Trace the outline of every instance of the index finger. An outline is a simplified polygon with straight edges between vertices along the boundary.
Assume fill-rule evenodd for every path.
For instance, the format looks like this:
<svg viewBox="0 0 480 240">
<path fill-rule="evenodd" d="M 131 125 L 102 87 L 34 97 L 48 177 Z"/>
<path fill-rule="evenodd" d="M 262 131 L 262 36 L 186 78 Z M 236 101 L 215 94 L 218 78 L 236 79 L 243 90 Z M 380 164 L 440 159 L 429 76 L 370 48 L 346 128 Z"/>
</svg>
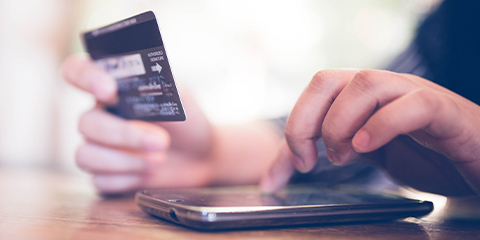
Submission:
<svg viewBox="0 0 480 240">
<path fill-rule="evenodd" d="M 295 168 L 302 172 L 308 172 L 315 166 L 318 155 L 316 147 L 316 142 L 321 136 L 321 128 L 325 117 L 331 105 L 337 96 L 358 71 L 355 70 L 324 70 L 317 73 L 298 99 L 288 118 L 285 130 L 285 134 L 287 142 L 294 156 L 294 163 Z"/>
<path fill-rule="evenodd" d="M 112 103 L 116 101 L 117 86 L 114 78 L 106 72 L 96 67 L 90 59 L 85 55 L 79 54 L 75 54 L 68 57 L 62 64 L 62 72 L 64 77 L 68 82 L 81 89 L 93 94 L 98 101 L 105 103 Z"/>
</svg>

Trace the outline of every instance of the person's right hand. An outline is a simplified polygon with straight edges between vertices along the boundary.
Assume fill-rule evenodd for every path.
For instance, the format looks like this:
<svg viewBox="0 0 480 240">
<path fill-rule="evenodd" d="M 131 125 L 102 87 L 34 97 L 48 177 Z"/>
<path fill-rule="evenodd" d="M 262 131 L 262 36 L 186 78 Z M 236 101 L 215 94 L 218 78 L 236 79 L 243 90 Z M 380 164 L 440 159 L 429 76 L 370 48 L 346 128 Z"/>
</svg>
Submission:
<svg viewBox="0 0 480 240">
<path fill-rule="evenodd" d="M 77 87 L 94 95 L 97 101 L 97 106 L 82 115 L 79 124 L 79 130 L 85 139 L 85 143 L 77 149 L 76 160 L 78 166 L 94 175 L 94 182 L 98 190 L 103 193 L 119 193 L 133 191 L 142 188 L 183 187 L 202 186 L 210 184 L 214 175 L 211 158 L 214 135 L 211 125 L 196 103 L 187 92 L 182 92 L 182 100 L 189 118 L 184 122 L 153 123 L 140 121 L 131 121 L 120 118 L 105 111 L 101 106 L 107 103 L 115 102 L 117 97 L 117 86 L 115 80 L 108 73 L 96 68 L 92 62 L 86 56 L 74 55 L 66 59 L 63 65 L 63 73 L 66 80 Z"/>
<path fill-rule="evenodd" d="M 288 147 L 285 145 L 277 161 L 265 176 L 262 184 L 263 190 L 272 191 L 286 183 L 294 167 L 301 172 L 307 172 L 313 169 L 318 157 L 316 142 L 321 136 L 325 145 L 326 155 L 333 164 L 341 165 L 358 160 L 365 161 L 378 165 L 400 183 L 424 191 L 450 196 L 468 196 L 480 193 L 480 106 L 449 90 L 425 79 L 414 75 L 367 69 L 358 71 L 350 70 L 324 70 L 317 73 L 298 100 L 287 121 L 285 132 Z"/>
</svg>

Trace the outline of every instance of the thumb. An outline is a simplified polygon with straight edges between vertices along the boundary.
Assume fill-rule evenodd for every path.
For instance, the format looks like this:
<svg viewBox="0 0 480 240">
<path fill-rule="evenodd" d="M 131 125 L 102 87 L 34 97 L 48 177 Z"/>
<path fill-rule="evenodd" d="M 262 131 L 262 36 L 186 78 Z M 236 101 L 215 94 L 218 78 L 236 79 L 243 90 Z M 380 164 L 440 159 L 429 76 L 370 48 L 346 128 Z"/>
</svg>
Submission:
<svg viewBox="0 0 480 240">
<path fill-rule="evenodd" d="M 293 155 L 284 138 L 282 142 L 277 158 L 273 163 L 269 170 L 262 176 L 260 183 L 260 188 L 262 192 L 266 192 L 268 193 L 273 192 L 279 189 L 287 184 L 290 178 L 294 172 L 294 167 L 292 163 Z"/>
</svg>

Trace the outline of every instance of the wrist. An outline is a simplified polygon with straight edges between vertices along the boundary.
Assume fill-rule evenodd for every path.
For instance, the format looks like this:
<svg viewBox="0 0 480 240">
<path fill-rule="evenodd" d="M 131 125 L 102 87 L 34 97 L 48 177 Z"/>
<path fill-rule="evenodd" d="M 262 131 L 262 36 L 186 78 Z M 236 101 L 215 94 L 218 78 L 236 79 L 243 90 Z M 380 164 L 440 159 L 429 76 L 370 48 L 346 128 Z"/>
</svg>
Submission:
<svg viewBox="0 0 480 240">
<path fill-rule="evenodd" d="M 281 138 L 280 136 L 271 125 L 262 121 L 258 121 L 253 123 L 231 126 L 215 126 L 213 132 L 213 141 L 212 150 L 208 160 L 211 161 L 213 174 L 212 185 L 236 185 L 257 184 L 265 171 L 267 171 L 275 159 L 277 153 Z"/>
</svg>

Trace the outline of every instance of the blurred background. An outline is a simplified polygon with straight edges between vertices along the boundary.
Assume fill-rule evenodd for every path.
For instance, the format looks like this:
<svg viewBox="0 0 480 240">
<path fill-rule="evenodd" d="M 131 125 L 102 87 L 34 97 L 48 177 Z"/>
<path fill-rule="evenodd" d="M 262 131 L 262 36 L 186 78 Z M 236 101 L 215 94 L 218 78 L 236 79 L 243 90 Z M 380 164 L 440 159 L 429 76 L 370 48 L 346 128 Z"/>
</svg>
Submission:
<svg viewBox="0 0 480 240">
<path fill-rule="evenodd" d="M 0 0 L 0 165 L 50 167 L 75 172 L 74 159 L 75 148 L 83 141 L 77 130 L 77 122 L 81 113 L 91 108 L 94 102 L 92 97 L 75 89 L 64 82 L 60 73 L 60 64 L 68 54 L 84 51 L 80 39 L 80 33 L 152 9 L 156 14 L 170 62 L 177 84 L 190 89 L 210 119 L 215 123 L 226 124 L 244 122 L 259 118 L 272 118 L 287 114 L 303 89 L 317 70 L 329 68 L 381 68 L 406 47 L 414 34 L 418 22 L 437 4 L 438 0 L 292 0 L 288 1 L 270 0 L 248 0 L 234 1 L 208 0 L 204 1 L 192 0 L 135 1 L 119 0 Z"/>
</svg>

